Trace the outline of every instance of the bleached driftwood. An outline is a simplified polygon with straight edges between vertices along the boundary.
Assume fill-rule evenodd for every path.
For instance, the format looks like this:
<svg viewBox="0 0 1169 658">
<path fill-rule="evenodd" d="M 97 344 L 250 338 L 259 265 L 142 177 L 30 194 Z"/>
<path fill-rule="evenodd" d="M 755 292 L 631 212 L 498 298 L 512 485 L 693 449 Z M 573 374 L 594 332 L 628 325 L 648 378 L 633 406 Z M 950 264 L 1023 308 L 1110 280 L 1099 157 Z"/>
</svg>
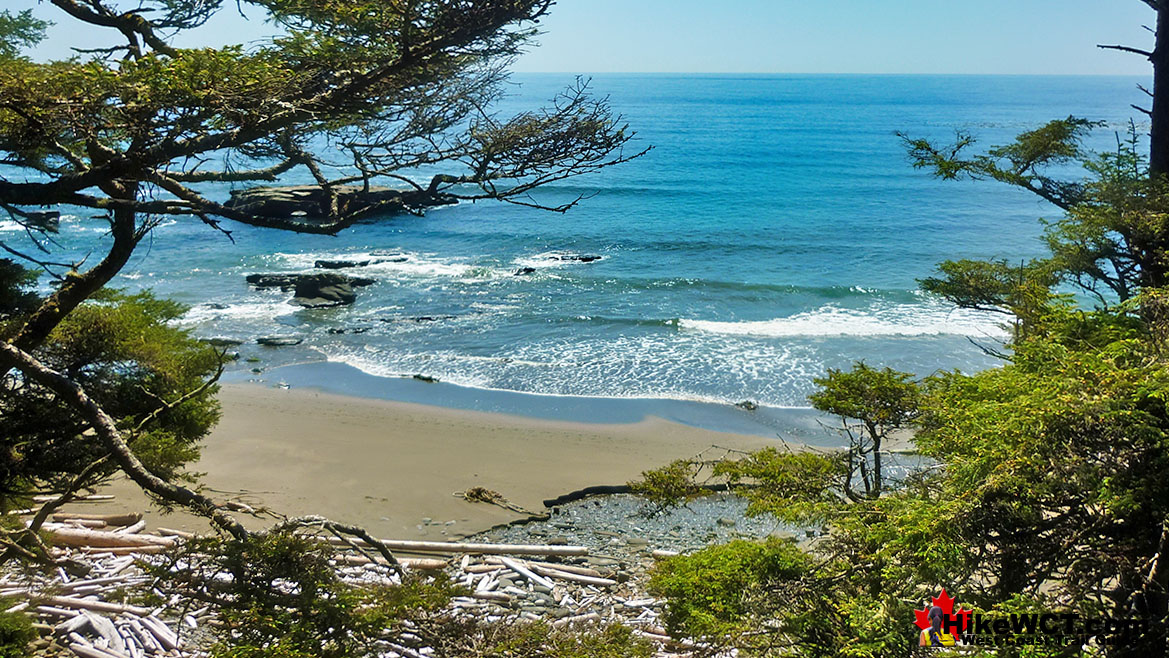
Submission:
<svg viewBox="0 0 1169 658">
<path fill-rule="evenodd" d="M 552 582 L 535 573 L 515 560 L 504 557 L 500 557 L 501 562 L 517 573 L 523 576 L 534 583 L 546 588 L 551 591 L 555 586 Z"/>
<path fill-rule="evenodd" d="M 145 616 L 152 612 L 148 609 L 136 606 L 117 604 L 94 600 L 63 596 L 48 596 L 40 599 L 48 604 L 62 608 L 119 614 L 126 613 L 138 616 Z"/>
<path fill-rule="evenodd" d="M 539 564 L 529 563 L 529 567 L 535 572 L 544 576 L 560 579 L 583 584 L 587 584 L 604 587 L 612 586 L 617 584 L 616 580 L 606 578 L 587 576 L 551 568 Z"/>
<path fill-rule="evenodd" d="M 63 522 L 71 520 L 87 520 L 102 521 L 111 526 L 128 526 L 138 522 L 142 519 L 142 513 L 99 514 L 60 512 L 52 515 L 52 521 Z"/>
<path fill-rule="evenodd" d="M 581 546 L 523 545 L 420 541 L 380 539 L 381 544 L 393 551 L 423 553 L 459 553 L 493 555 L 532 555 L 568 557 L 589 555 L 589 548 Z M 345 541 L 331 537 L 328 542 L 339 545 L 347 545 Z M 353 541 L 360 545 L 364 542 Z"/>
<path fill-rule="evenodd" d="M 106 531 L 75 528 L 53 523 L 55 524 L 45 524 L 44 529 L 50 536 L 50 542 L 61 546 L 84 547 L 136 547 L 147 545 L 169 547 L 175 544 L 175 538 L 144 534 L 130 535 Z"/>
</svg>

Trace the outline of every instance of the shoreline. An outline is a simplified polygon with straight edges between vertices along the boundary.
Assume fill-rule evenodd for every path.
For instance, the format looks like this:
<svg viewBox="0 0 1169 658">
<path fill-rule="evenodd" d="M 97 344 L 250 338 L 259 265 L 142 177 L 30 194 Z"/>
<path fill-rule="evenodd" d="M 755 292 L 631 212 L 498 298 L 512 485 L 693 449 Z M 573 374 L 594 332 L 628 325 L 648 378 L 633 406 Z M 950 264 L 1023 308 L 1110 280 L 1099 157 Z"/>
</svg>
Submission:
<svg viewBox="0 0 1169 658">
<path fill-rule="evenodd" d="M 205 473 L 200 482 L 219 499 L 230 499 L 290 516 L 316 514 L 365 527 L 376 536 L 399 539 L 451 540 L 474 534 L 527 516 L 492 504 L 467 502 L 455 494 L 477 486 L 498 492 L 512 504 L 534 512 L 543 512 L 543 500 L 594 485 L 618 485 L 675 459 L 692 457 L 713 445 L 746 451 L 776 444 L 776 439 L 757 435 L 714 431 L 648 415 L 632 423 L 597 414 L 589 423 L 343 395 L 297 386 L 287 389 L 239 382 L 224 384 L 220 394 L 224 417 L 204 442 L 202 458 L 188 468 Z M 149 526 L 205 532 L 207 521 L 180 511 L 165 515 L 154 508 L 132 482 L 119 480 L 102 492 L 116 495 L 113 501 L 69 506 L 87 511 L 145 511 Z M 263 528 L 274 520 L 241 518 L 246 525 Z M 409 382 L 431 389 L 437 385 Z"/>
<path fill-rule="evenodd" d="M 588 424 L 605 423 L 631 424 L 653 417 L 701 429 L 736 434 L 746 434 L 824 447 L 839 446 L 838 435 L 822 426 L 827 416 L 809 407 L 778 407 L 763 405 L 749 411 L 729 402 L 665 397 L 619 397 L 564 395 L 477 387 L 443 381 L 421 381 L 410 375 L 373 375 L 349 364 L 321 359 L 275 365 L 258 374 L 242 369 L 228 370 L 221 379 L 224 385 L 246 384 L 313 390 L 347 397 L 420 404 L 446 409 L 484 412 L 537 419 Z"/>
</svg>

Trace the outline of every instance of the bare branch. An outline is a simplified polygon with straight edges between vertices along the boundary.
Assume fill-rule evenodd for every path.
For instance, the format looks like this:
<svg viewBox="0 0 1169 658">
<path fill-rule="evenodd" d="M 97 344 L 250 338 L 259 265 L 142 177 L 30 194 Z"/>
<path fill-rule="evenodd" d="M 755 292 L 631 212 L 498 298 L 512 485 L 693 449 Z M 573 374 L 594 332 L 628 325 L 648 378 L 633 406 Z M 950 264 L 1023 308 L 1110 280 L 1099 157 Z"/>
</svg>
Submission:
<svg viewBox="0 0 1169 658">
<path fill-rule="evenodd" d="M 1150 59 L 1153 55 L 1152 52 L 1137 48 L 1120 45 L 1108 45 L 1098 44 L 1097 47 L 1101 49 L 1114 50 L 1141 55 Z"/>
</svg>

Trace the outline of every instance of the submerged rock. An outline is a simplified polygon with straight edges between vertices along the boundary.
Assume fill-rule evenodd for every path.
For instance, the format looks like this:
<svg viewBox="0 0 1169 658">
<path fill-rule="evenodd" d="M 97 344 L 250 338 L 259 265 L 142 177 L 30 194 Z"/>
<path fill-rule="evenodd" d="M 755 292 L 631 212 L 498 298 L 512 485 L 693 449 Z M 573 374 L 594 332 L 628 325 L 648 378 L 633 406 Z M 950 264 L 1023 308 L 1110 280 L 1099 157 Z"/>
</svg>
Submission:
<svg viewBox="0 0 1169 658">
<path fill-rule="evenodd" d="M 537 271 L 535 267 L 521 267 L 514 272 L 514 276 L 521 276 L 533 274 Z"/>
<path fill-rule="evenodd" d="M 318 269 L 345 269 L 363 267 L 385 263 L 399 263 L 408 261 L 408 257 L 400 255 L 395 255 L 391 257 L 360 260 L 347 260 L 343 259 L 331 260 L 315 260 L 314 267 Z"/>
<path fill-rule="evenodd" d="M 297 345 L 303 342 L 302 338 L 287 336 L 271 336 L 267 337 L 261 337 L 256 340 L 257 344 L 270 347 L 289 346 Z"/>
<path fill-rule="evenodd" d="M 548 257 L 550 260 L 587 263 L 598 261 L 603 259 L 604 256 L 588 254 L 553 254 Z"/>
<path fill-rule="evenodd" d="M 234 347 L 242 344 L 243 340 L 225 337 L 212 337 L 204 339 L 203 342 L 215 347 Z"/>
</svg>

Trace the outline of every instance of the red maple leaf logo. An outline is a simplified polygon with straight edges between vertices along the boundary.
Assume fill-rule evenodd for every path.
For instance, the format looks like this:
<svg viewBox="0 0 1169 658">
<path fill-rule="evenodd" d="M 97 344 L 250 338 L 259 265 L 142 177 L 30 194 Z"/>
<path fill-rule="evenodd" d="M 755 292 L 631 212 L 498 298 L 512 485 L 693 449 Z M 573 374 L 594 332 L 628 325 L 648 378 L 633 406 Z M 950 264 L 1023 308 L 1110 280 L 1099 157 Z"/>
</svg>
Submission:
<svg viewBox="0 0 1169 658">
<path fill-rule="evenodd" d="M 942 608 L 943 613 L 947 615 L 952 619 L 957 618 L 960 630 L 964 631 L 968 628 L 972 611 L 960 608 L 956 614 L 954 612 L 954 599 L 950 597 L 944 588 L 943 588 L 939 596 L 933 598 L 931 606 L 927 606 L 921 610 L 915 610 L 915 623 L 917 627 L 924 630 L 930 627 L 929 618 L 928 620 L 929 611 L 932 606 L 938 606 Z"/>
</svg>

